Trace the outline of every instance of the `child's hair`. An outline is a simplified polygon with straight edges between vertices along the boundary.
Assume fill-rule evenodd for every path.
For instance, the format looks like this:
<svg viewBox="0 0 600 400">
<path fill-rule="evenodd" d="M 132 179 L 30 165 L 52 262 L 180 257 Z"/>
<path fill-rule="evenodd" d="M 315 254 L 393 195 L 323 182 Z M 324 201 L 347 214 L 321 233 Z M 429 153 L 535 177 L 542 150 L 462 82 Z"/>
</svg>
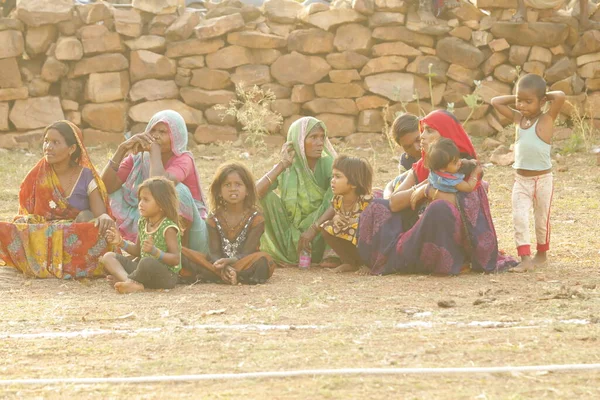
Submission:
<svg viewBox="0 0 600 400">
<path fill-rule="evenodd" d="M 460 158 L 460 153 L 458 148 L 452 140 L 447 138 L 440 138 L 438 141 L 431 144 L 428 150 L 427 157 L 427 166 L 430 171 L 436 171 L 444 168 L 452 161 Z"/>
<path fill-rule="evenodd" d="M 409 113 L 405 113 L 394 120 L 391 127 L 393 136 L 395 141 L 399 144 L 401 138 L 405 135 L 410 133 L 419 131 L 419 118 L 414 115 Z"/>
<path fill-rule="evenodd" d="M 166 217 L 179 226 L 179 217 L 178 213 L 179 203 L 174 183 L 170 180 L 164 177 L 153 177 L 144 181 L 138 188 L 138 199 L 143 188 L 148 190 Z"/>
<path fill-rule="evenodd" d="M 356 186 L 356 191 L 357 195 L 365 195 L 371 193 L 372 185 L 373 170 L 370 164 L 365 158 L 353 157 L 345 155 L 340 155 L 335 160 L 333 164 L 333 169 L 336 169 L 342 172 L 346 177 L 350 185 Z"/>
<path fill-rule="evenodd" d="M 534 74 L 527 74 L 518 80 L 517 86 L 519 89 L 532 90 L 535 94 L 538 99 L 542 99 L 546 95 L 547 85 L 545 81 L 541 76 Z"/>
<path fill-rule="evenodd" d="M 210 199 L 210 208 L 212 212 L 216 211 L 219 207 L 223 205 L 223 201 L 220 196 L 221 188 L 228 175 L 232 173 L 237 173 L 246 187 L 246 197 L 244 200 L 244 207 L 247 209 L 256 208 L 257 198 L 258 198 L 254 179 L 252 174 L 246 166 L 237 162 L 232 162 L 221 165 L 216 172 L 209 189 Z"/>
</svg>

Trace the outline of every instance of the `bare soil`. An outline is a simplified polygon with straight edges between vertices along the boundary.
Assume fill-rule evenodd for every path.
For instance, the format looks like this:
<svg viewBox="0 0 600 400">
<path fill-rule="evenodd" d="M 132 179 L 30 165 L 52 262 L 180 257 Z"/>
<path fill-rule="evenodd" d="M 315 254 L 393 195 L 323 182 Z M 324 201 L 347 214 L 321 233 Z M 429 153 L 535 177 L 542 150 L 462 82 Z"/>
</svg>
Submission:
<svg viewBox="0 0 600 400">
<path fill-rule="evenodd" d="M 360 277 L 354 274 L 337 275 L 321 270 L 278 269 L 267 284 L 253 287 L 201 284 L 120 296 L 102 279 L 90 281 L 29 280 L 6 268 L 0 268 L 0 379 L 79 377 L 108 377 L 275 371 L 326 368 L 355 368 L 450 367 L 600 363 L 600 272 L 598 263 L 600 236 L 598 231 L 600 171 L 592 155 L 576 154 L 564 158 L 567 172 L 555 172 L 556 185 L 552 217 L 552 238 L 549 267 L 525 274 L 467 274 L 451 278 L 423 276 Z M 1 398 L 119 398 L 162 399 L 166 398 L 381 399 L 397 398 L 438 399 L 598 398 L 600 372 L 302 377 L 297 378 L 156 384 L 82 385 L 65 384 L 28 386 L 22 385 L 0 386 Z M 485 172 L 491 186 L 491 206 L 501 247 L 514 255 L 510 195 L 514 173 L 509 167 L 488 167 Z M 220 161 L 242 157 L 258 177 L 275 163 L 277 150 L 258 154 L 230 146 L 201 146 L 194 150 L 205 189 Z M 0 173 L 4 181 L 0 199 L 0 217 L 8 219 L 17 212 L 18 184 L 41 155 L 5 151 L 0 158 Z M 390 149 L 379 143 L 373 151 L 337 146 L 339 151 L 367 156 L 374 166 L 379 187 L 397 173 Z M 110 150 L 96 149 L 91 154 L 102 169 Z M 455 301 L 455 307 L 440 308 L 438 301 Z M 276 330 L 259 329 L 259 325 L 285 325 Z"/>
</svg>

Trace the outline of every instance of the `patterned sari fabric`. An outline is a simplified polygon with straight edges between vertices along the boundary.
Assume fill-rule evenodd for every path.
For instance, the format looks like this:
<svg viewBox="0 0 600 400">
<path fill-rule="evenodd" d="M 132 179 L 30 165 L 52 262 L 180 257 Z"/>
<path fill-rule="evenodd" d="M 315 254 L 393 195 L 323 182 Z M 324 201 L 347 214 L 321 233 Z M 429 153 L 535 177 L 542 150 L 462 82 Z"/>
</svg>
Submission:
<svg viewBox="0 0 600 400">
<path fill-rule="evenodd" d="M 441 200 L 434 201 L 428 205 L 420 216 L 414 211 L 409 209 L 394 213 L 390 209 L 388 200 L 375 200 L 361 215 L 359 227 L 359 242 L 358 246 L 361 257 L 374 275 L 381 275 L 398 273 L 411 274 L 457 275 L 469 264 L 472 271 L 489 273 L 502 271 L 517 265 L 517 260 L 499 253 L 497 238 L 490 211 L 488 197 L 483 185 L 479 185 L 472 193 L 457 193 L 457 205 Z M 454 140 L 461 151 L 476 156 L 475 152 L 466 133 L 452 115 L 441 111 L 435 111 L 423 120 L 424 125 L 429 123 L 443 136 Z M 419 169 L 418 162 L 413 168 L 418 183 L 427 177 L 424 170 Z"/>
<path fill-rule="evenodd" d="M 81 211 L 71 206 L 52 167 L 43 158 L 33 168 L 22 182 L 19 195 L 19 214 L 12 223 L 0 222 L 0 259 L 7 265 L 15 268 L 28 276 L 42 278 L 61 278 L 66 279 L 99 276 L 104 274 L 103 269 L 98 258 L 111 249 L 93 223 L 78 223 L 72 222 Z M 81 151 L 80 166 L 91 170 L 99 192 L 109 211 L 107 190 L 91 162 L 83 144 L 81 132 L 76 126 L 63 120 L 72 128 Z"/>
<path fill-rule="evenodd" d="M 309 228 L 327 209 L 333 196 L 330 187 L 333 161 L 337 155 L 330 142 L 326 139 L 322 157 L 318 160 L 314 172 L 309 168 L 305 153 L 304 144 L 306 138 L 313 128 L 318 125 L 327 133 L 325 125 L 320 121 L 312 117 L 303 117 L 292 124 L 288 132 L 287 141 L 292 143 L 295 153 L 295 157 L 291 166 L 280 175 L 268 194 L 261 201 L 262 208 L 265 215 L 265 231 L 261 243 L 261 249 L 272 255 L 275 260 L 290 264 L 298 264 L 297 245 L 301 234 Z M 312 258 L 314 263 L 320 261 L 325 250 L 325 242 L 319 234 L 312 242 Z M 279 195 L 272 191 L 279 187 Z"/>
<path fill-rule="evenodd" d="M 129 175 L 121 188 L 110 195 L 110 203 L 120 231 L 125 239 L 132 241 L 137 240 L 137 227 L 139 216 L 137 191 L 142 182 L 150 177 L 150 152 L 143 152 L 135 155 L 133 167 Z M 179 202 L 179 215 L 189 223 L 189 247 L 198 251 L 208 251 L 208 241 L 207 232 L 204 220 L 207 214 L 204 200 L 204 196 L 201 191 L 202 201 L 198 201 L 193 198 L 189 188 L 180 182 L 176 186 Z M 146 127 L 147 133 L 158 123 L 163 122 L 168 126 L 171 140 L 171 148 L 173 156 L 165 166 L 165 170 L 179 157 L 186 157 L 191 156 L 193 161 L 192 153 L 187 150 L 188 132 L 183 117 L 177 112 L 170 110 L 165 110 L 154 115 Z M 194 169 L 198 183 L 198 187 L 201 187 L 195 164 Z"/>
</svg>

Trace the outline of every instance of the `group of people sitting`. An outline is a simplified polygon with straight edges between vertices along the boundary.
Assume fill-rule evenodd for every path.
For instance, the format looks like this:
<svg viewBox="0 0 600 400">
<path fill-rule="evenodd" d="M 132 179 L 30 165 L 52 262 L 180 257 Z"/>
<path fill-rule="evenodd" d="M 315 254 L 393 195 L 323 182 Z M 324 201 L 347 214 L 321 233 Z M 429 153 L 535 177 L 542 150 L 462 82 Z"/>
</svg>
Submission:
<svg viewBox="0 0 600 400">
<path fill-rule="evenodd" d="M 487 196 L 488 187 L 471 140 L 458 120 L 448 111 L 437 110 L 420 119 L 408 113 L 397 117 L 392 126 L 393 139 L 405 150 L 400 163 L 404 171 L 386 187 L 382 197 L 375 200 L 372 192 L 373 170 L 366 159 L 337 154 L 329 140 L 325 124 L 314 117 L 302 117 L 291 125 L 278 163 L 257 181 L 241 163 L 230 162 L 220 166 L 210 186 L 208 197 L 203 193 L 194 159 L 187 149 L 188 134 L 185 122 L 179 113 L 169 110 L 156 113 L 145 130 L 120 144 L 100 175 L 96 171 L 82 142 L 81 130 L 69 121 L 59 121 L 45 128 L 43 147 L 44 155 L 23 180 L 19 195 L 19 215 L 11 222 L 0 222 L 0 260 L 32 277 L 80 278 L 107 275 L 110 282 L 121 294 L 152 288 L 172 288 L 179 282 L 200 281 L 253 284 L 266 283 L 277 266 L 297 266 L 301 257 L 310 263 L 339 272 L 353 271 L 374 275 L 405 273 L 456 275 L 463 271 L 498 272 L 517 266 L 517 260 L 500 253 Z M 546 93 L 546 84 L 538 75 L 527 75 L 518 82 L 517 95 L 493 99 L 500 113 L 512 117 L 518 128 L 516 151 L 517 176 L 513 198 L 517 244 L 522 261 L 520 268 L 526 270 L 545 261 L 549 240 L 549 208 L 552 190 L 550 151 L 552 124 L 565 98 L 562 92 Z M 533 260 L 529 250 L 528 211 L 535 207 L 538 254 Z M 548 112 L 541 111 L 546 101 L 553 102 Z"/>
</svg>

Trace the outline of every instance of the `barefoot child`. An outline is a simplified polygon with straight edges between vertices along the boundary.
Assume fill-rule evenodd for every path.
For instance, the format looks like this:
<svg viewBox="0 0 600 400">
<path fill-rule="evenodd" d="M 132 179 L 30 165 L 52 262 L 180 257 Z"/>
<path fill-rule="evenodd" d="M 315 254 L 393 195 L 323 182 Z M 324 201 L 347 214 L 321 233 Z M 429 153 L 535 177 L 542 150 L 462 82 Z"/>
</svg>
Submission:
<svg viewBox="0 0 600 400">
<path fill-rule="evenodd" d="M 335 268 L 333 272 L 345 272 L 358 271 L 362 264 L 357 247 L 358 219 L 361 213 L 372 200 L 371 192 L 373 171 L 371 166 L 366 159 L 341 155 L 334 160 L 331 186 L 334 196 L 331 202 L 331 206 L 313 225 L 312 233 L 316 236 L 320 229 L 325 241 L 341 259 L 342 264 Z"/>
<path fill-rule="evenodd" d="M 234 285 L 238 283 L 255 284 L 265 283 L 273 273 L 275 264 L 269 255 L 259 250 L 260 240 L 264 230 L 264 218 L 256 207 L 257 193 L 251 172 L 240 163 L 230 163 L 221 166 L 216 173 L 210 188 L 211 212 L 206 221 L 208 227 L 210 255 L 206 255 L 186 248 L 182 250 L 185 272 L 191 272 L 196 279 L 204 281 L 220 281 Z"/>
<path fill-rule="evenodd" d="M 154 177 L 143 182 L 138 189 L 138 206 L 141 218 L 138 223 L 138 237 L 135 243 L 124 240 L 114 227 L 107 232 L 107 241 L 113 245 L 117 245 L 131 255 L 139 257 L 139 261 L 133 261 L 121 255 L 110 252 L 105 254 L 102 259 L 106 270 L 111 274 L 107 277 L 118 293 L 129 293 L 142 291 L 146 288 L 155 289 L 169 289 L 175 287 L 178 280 L 178 273 L 181 268 L 180 258 L 181 248 L 181 242 L 180 229 L 178 225 L 178 201 L 174 185 L 171 180 L 161 177 Z"/>
<path fill-rule="evenodd" d="M 518 254 L 523 262 L 512 271 L 521 272 L 530 270 L 536 265 L 546 265 L 550 234 L 550 209 L 553 192 L 553 181 L 551 157 L 551 146 L 554 122 L 565 100 L 565 94 L 561 91 L 546 92 L 546 82 L 539 75 L 527 74 L 518 81 L 515 96 L 499 96 L 492 99 L 492 105 L 503 115 L 513 120 L 516 126 L 515 161 L 513 166 L 516 170 L 512 196 L 514 229 Z M 537 244 L 537 254 L 531 259 L 529 227 L 529 213 L 533 206 Z M 551 105 L 546 113 L 542 109 L 548 100 Z M 509 104 L 515 104 L 516 111 L 510 108 Z"/>
</svg>

